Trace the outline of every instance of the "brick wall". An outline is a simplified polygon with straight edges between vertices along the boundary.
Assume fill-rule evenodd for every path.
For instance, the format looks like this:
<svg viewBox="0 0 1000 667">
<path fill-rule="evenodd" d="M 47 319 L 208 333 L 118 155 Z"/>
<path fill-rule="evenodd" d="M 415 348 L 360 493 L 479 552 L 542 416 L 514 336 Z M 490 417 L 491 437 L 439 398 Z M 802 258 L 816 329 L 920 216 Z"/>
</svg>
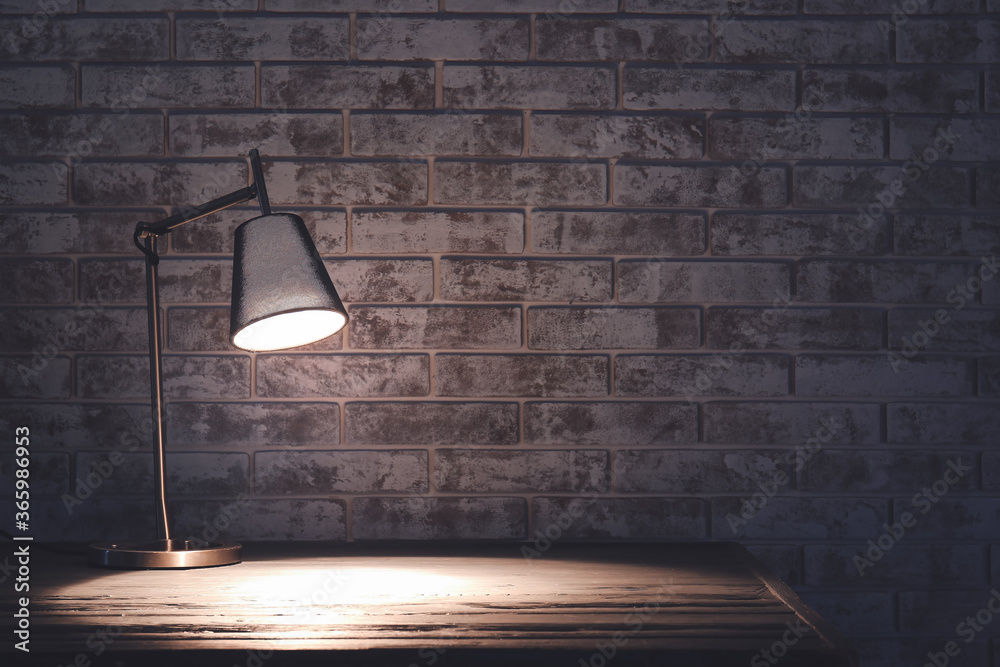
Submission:
<svg viewBox="0 0 1000 667">
<path fill-rule="evenodd" d="M 345 333 L 302 349 L 253 356 L 227 345 L 233 228 L 255 209 L 234 209 L 174 232 L 161 265 L 171 499 L 178 534 L 256 540 L 466 539 L 537 540 L 541 558 L 561 540 L 740 540 L 857 641 L 869 665 L 921 664 L 953 639 L 969 664 L 987 664 L 1000 622 L 966 635 L 958 624 L 984 607 L 1000 575 L 1000 400 L 1000 280 L 991 280 L 1000 241 L 1000 3 L 995 0 L 622 0 L 38 0 L 0 0 L 0 424 L 32 429 L 35 536 L 42 540 L 147 537 L 151 475 L 143 269 L 131 228 L 247 184 L 247 150 L 260 148 L 273 206 L 305 218 L 353 319 Z M 11 487 L 14 455 L 6 445 L 0 456 L 6 494 Z"/>
</svg>

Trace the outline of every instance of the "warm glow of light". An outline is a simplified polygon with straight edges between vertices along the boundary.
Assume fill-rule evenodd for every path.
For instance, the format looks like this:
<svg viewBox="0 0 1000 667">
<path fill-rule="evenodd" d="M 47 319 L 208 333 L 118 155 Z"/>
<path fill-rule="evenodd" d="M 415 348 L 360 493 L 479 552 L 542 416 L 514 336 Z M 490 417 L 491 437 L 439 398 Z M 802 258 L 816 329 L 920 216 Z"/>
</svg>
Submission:
<svg viewBox="0 0 1000 667">
<path fill-rule="evenodd" d="M 305 345 L 320 340 L 341 330 L 346 323 L 346 318 L 340 313 L 328 310 L 304 310 L 280 314 L 249 324 L 235 334 L 233 342 L 236 346 L 247 351 L 272 351 Z"/>
<path fill-rule="evenodd" d="M 329 568 L 305 571 L 276 572 L 265 576 L 250 577 L 232 586 L 244 595 L 257 595 L 259 600 L 299 599 L 306 603 L 341 604 L 355 604 L 367 601 L 409 603 L 461 595 L 468 586 L 459 578 L 427 571 L 434 568 L 410 567 L 394 570 L 353 566 L 349 568 L 338 568 L 335 561 L 330 561 Z"/>
</svg>

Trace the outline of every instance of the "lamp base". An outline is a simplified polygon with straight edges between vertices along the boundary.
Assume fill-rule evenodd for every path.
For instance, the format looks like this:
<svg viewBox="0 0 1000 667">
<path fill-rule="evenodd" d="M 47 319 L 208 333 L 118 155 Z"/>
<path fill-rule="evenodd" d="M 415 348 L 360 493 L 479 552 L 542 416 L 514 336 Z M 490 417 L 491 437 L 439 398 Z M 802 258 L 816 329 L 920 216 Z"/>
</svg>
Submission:
<svg viewBox="0 0 1000 667">
<path fill-rule="evenodd" d="M 130 569 L 183 569 L 229 565 L 241 562 L 241 545 L 237 543 L 197 543 L 189 540 L 171 539 L 144 543 L 122 544 L 94 544 L 89 546 L 89 560 L 91 564 L 104 567 Z"/>
</svg>

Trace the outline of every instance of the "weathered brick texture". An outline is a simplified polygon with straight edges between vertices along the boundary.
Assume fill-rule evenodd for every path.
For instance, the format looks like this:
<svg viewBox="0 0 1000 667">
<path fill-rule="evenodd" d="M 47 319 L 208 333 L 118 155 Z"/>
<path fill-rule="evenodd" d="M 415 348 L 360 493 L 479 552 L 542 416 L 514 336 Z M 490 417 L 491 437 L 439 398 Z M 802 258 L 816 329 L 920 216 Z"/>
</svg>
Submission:
<svg viewBox="0 0 1000 667">
<path fill-rule="evenodd" d="M 248 150 L 260 149 L 273 209 L 301 215 L 351 316 L 346 331 L 301 348 L 252 355 L 229 344 L 233 229 L 260 213 L 253 200 L 177 229 L 159 244 L 169 485 L 176 534 L 201 538 L 249 540 L 500 539 L 663 540 L 739 540 L 857 642 L 866 666 L 922 665 L 956 635 L 955 625 L 981 608 L 1000 578 L 1000 454 L 1000 220 L 1000 2 L 993 0 L 76 0 L 69 2 L 0 1 L 0 431 L 32 427 L 36 538 L 43 540 L 148 539 L 152 466 L 143 261 L 132 241 L 133 228 L 249 184 Z M 114 473 L 70 515 L 59 497 L 108 464 Z M 1000 644 L 987 632 L 961 648 L 967 664 L 1000 664 Z M 12 451 L 0 447 L 0 499 L 9 498 Z M 908 512 L 915 523 L 887 547 L 886 535 Z"/>
</svg>

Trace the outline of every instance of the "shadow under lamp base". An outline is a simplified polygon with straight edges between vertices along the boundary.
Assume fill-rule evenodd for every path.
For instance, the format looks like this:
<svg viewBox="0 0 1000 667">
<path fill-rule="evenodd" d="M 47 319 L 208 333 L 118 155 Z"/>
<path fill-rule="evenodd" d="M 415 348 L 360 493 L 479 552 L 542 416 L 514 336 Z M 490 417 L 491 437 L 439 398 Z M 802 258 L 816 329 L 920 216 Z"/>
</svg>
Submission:
<svg viewBox="0 0 1000 667">
<path fill-rule="evenodd" d="M 110 543 L 94 544 L 89 546 L 89 559 L 91 564 L 106 567 L 117 568 L 176 569 L 209 567 L 235 564 L 241 562 L 241 545 L 237 543 L 197 543 L 192 541 L 179 539 L 166 539 L 142 543 L 122 544 Z"/>
</svg>

